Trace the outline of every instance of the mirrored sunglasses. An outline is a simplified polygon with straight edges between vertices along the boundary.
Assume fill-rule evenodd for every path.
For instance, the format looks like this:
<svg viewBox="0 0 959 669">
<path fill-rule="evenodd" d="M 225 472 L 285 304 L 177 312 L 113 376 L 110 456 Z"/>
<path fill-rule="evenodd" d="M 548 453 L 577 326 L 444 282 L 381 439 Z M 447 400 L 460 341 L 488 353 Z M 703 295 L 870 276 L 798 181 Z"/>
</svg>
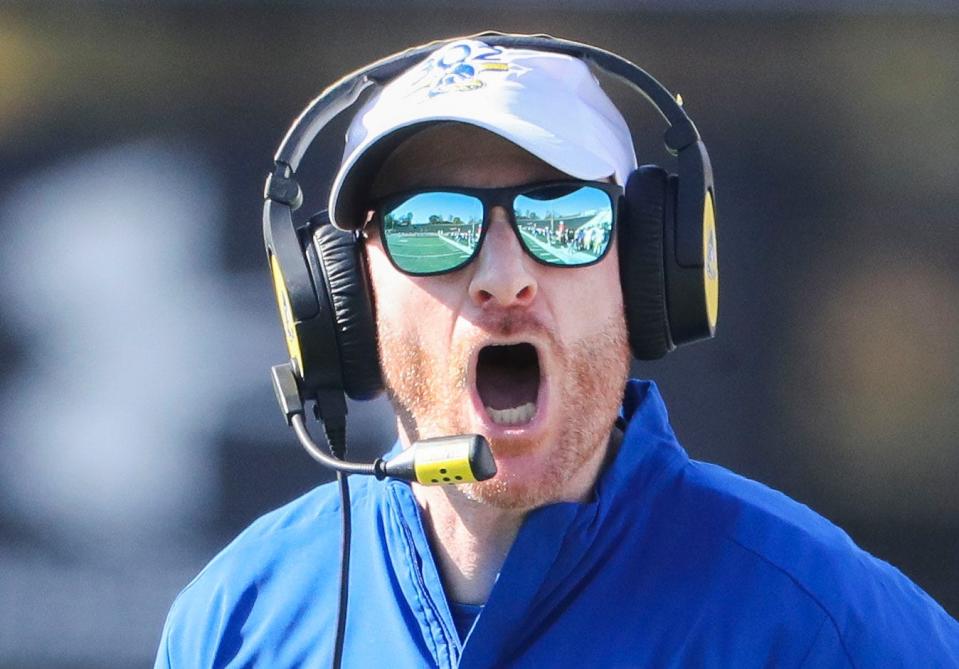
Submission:
<svg viewBox="0 0 959 669">
<path fill-rule="evenodd" d="M 394 194 L 373 203 L 374 219 L 379 228 L 383 245 L 391 261 L 398 270 L 411 275 L 424 276 L 451 272 L 462 268 L 477 256 L 482 246 L 492 207 L 503 206 L 510 215 L 510 222 L 523 250 L 539 263 L 557 267 L 582 267 L 598 262 L 608 252 L 613 237 L 622 187 L 613 183 L 581 181 L 558 181 L 503 188 L 473 188 L 441 187 L 425 188 Z"/>
</svg>

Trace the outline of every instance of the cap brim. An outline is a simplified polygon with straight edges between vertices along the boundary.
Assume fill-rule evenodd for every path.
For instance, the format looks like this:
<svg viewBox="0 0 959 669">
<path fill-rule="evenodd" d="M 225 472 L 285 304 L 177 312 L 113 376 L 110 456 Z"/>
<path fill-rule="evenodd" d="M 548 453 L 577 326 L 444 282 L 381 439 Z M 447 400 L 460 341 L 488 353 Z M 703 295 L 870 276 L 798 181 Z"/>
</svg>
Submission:
<svg viewBox="0 0 959 669">
<path fill-rule="evenodd" d="M 402 142 L 426 127 L 440 122 L 458 122 L 478 127 L 502 137 L 563 172 L 577 179 L 598 180 L 613 176 L 617 169 L 590 147 L 574 144 L 567 139 L 561 139 L 547 130 L 509 114 L 492 114 L 486 111 L 482 118 L 476 116 L 443 114 L 432 116 L 420 116 L 395 125 L 384 132 L 366 137 L 343 162 L 331 188 L 329 204 L 330 220 L 337 228 L 349 231 L 359 228 L 366 219 L 365 203 L 366 192 L 384 161 Z"/>
</svg>

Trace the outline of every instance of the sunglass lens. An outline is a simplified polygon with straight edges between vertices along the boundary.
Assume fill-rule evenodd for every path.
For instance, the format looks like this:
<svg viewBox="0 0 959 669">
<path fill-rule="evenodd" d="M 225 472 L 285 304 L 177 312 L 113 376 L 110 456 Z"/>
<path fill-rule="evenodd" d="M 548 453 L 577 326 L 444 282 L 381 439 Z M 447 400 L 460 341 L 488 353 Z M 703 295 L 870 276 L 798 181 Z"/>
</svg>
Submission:
<svg viewBox="0 0 959 669">
<path fill-rule="evenodd" d="M 450 271 L 463 265 L 473 256 L 480 239 L 483 217 L 483 206 L 479 199 L 465 194 L 444 192 L 427 192 L 413 195 L 383 212 L 383 239 L 386 250 L 399 269 L 410 274 L 425 275 Z"/>
<path fill-rule="evenodd" d="M 593 263 L 605 253 L 610 243 L 613 218 L 613 208 L 611 196 L 602 189 L 592 186 L 561 185 L 535 188 L 518 195 L 514 200 L 514 214 L 523 244 L 532 255 L 547 264 L 563 266 L 575 266 Z"/>
</svg>

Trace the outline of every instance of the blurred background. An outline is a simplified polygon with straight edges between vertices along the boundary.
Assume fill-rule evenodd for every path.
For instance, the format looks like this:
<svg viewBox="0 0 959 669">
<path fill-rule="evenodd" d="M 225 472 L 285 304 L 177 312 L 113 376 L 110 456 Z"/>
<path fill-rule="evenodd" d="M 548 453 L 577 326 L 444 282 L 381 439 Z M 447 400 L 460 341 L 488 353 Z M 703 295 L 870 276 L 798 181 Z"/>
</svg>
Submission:
<svg viewBox="0 0 959 669">
<path fill-rule="evenodd" d="M 130 667 L 151 665 L 167 609 L 181 587 L 231 538 L 257 516 L 327 479 L 299 448 L 275 406 L 267 369 L 286 357 L 262 250 L 261 189 L 274 150 L 291 120 L 324 86 L 343 74 L 408 45 L 487 29 L 547 33 L 591 43 L 625 55 L 682 95 L 709 148 L 717 179 L 722 285 L 719 338 L 633 369 L 660 382 L 677 432 L 692 456 L 720 463 L 786 492 L 843 526 L 859 544 L 902 569 L 955 616 L 959 613 L 959 372 L 959 12 L 953 2 L 669 2 L 496 0 L 478 6 L 425 0 L 405 5 L 383 2 L 4 3 L 0 8 L 0 579 L 0 667 Z M 351 452 L 366 458 L 390 445 L 395 434 L 388 405 L 351 404 Z M 672 165 L 662 148 L 662 124 L 644 101 L 609 84 L 634 128 L 640 161 Z M 341 149 L 342 123 L 318 141 L 303 168 L 308 208 L 321 206 Z"/>
</svg>

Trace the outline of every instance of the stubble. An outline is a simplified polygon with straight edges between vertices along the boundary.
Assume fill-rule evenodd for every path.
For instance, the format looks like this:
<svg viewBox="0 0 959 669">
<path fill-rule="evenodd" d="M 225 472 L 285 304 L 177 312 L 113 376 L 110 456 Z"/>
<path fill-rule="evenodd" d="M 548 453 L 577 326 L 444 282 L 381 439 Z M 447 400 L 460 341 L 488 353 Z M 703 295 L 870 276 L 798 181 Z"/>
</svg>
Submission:
<svg viewBox="0 0 959 669">
<path fill-rule="evenodd" d="M 582 475 L 585 467 L 598 468 L 602 461 L 628 376 L 630 357 L 624 319 L 620 313 L 608 319 L 597 332 L 569 344 L 562 342 L 550 331 L 535 322 L 522 321 L 522 327 L 535 330 L 550 342 L 551 354 L 563 373 L 549 380 L 554 392 L 560 392 L 561 415 L 550 445 L 519 439 L 491 443 L 493 454 L 531 452 L 535 449 L 548 449 L 549 456 L 537 472 L 520 476 L 501 473 L 488 481 L 458 487 L 464 494 L 475 501 L 504 509 L 529 509 L 565 499 L 571 480 Z M 467 402 L 470 352 L 483 333 L 477 332 L 475 340 L 467 337 L 455 342 L 445 363 L 426 349 L 413 332 L 398 331 L 381 321 L 378 325 L 380 353 L 388 393 L 404 430 L 411 440 L 469 432 L 469 419 L 464 413 Z M 505 333 L 516 324 L 505 321 L 483 327 L 488 331 Z"/>
</svg>

